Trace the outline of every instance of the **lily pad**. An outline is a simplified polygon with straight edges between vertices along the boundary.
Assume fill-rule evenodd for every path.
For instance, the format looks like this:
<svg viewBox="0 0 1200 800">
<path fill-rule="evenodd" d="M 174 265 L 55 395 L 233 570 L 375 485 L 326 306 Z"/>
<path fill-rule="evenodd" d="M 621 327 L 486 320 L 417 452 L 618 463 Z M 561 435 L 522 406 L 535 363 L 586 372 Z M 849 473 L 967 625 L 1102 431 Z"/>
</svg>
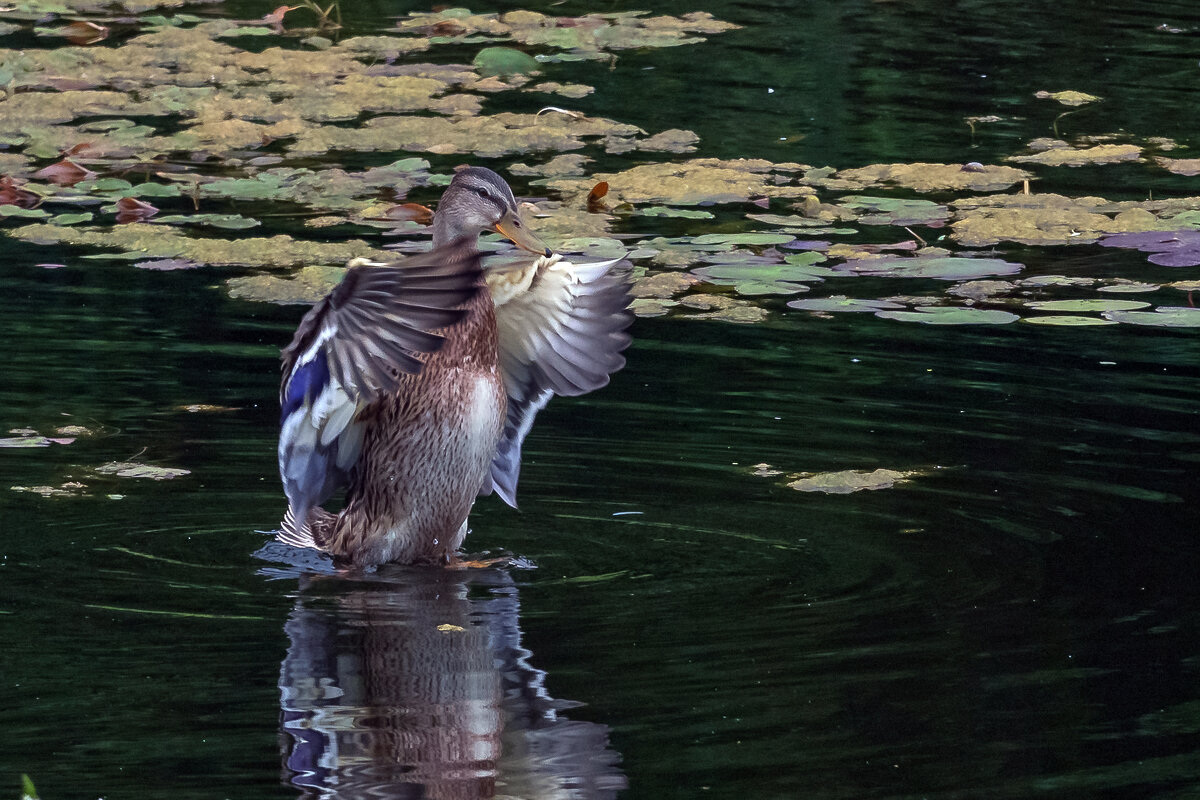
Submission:
<svg viewBox="0 0 1200 800">
<path fill-rule="evenodd" d="M 796 266 L 784 263 L 772 264 L 721 264 L 697 268 L 691 271 L 712 284 L 732 286 L 737 293 L 744 295 L 794 294 L 808 291 L 808 287 L 799 282 L 811 277 L 803 266 Z"/>
<path fill-rule="evenodd" d="M 1032 245 L 1079 244 L 1097 242 L 1103 235 L 1129 231 L 1145 231 L 1149 228 L 1160 227 L 1156 217 L 1144 209 L 1121 207 L 1098 198 L 1072 198 L 1053 194 L 996 196 L 963 200 L 953 204 L 959 218 L 952 223 L 954 238 L 961 244 L 974 247 L 989 246 L 1004 240 Z"/>
<path fill-rule="evenodd" d="M 585 179 L 560 179 L 548 181 L 546 185 L 552 190 L 566 194 L 586 195 L 599 179 L 610 185 L 608 198 L 615 203 L 691 206 L 707 203 L 723 203 L 746 202 L 758 197 L 778 197 L 793 198 L 812 194 L 812 188 L 792 184 L 793 173 L 801 167 L 797 164 L 777 164 L 759 159 L 736 159 L 726 160 L 707 158 L 667 163 L 641 164 L 618 173 L 598 174 Z"/>
<path fill-rule="evenodd" d="M 32 486 L 21 486 L 15 485 L 10 487 L 10 491 L 35 494 L 45 497 L 58 497 L 81 496 L 82 490 L 87 488 L 85 484 L 77 481 L 69 481 L 57 486 L 42 485 Z"/>
<path fill-rule="evenodd" d="M 694 294 L 680 297 L 679 305 L 704 310 L 706 313 L 688 315 L 687 319 L 702 319 L 729 322 L 737 324 L 753 324 L 761 322 L 767 318 L 768 313 L 765 309 L 742 300 L 721 295 L 703 294 Z"/>
<path fill-rule="evenodd" d="M 921 199 L 909 199 L 860 196 L 850 196 L 842 198 L 838 204 L 861 215 L 858 220 L 861 224 L 878 225 L 887 224 L 899 226 L 918 225 L 937 228 L 943 226 L 951 214 L 947 207 L 934 202 Z"/>
<path fill-rule="evenodd" d="M 0 438 L 0 448 L 28 448 L 47 447 L 54 443 L 49 438 L 38 435 L 25 435 L 18 437 L 12 437 Z"/>
<path fill-rule="evenodd" d="M 97 473 L 112 475 L 119 477 L 141 478 L 155 480 L 167 480 L 191 474 L 189 470 L 177 468 L 161 467 L 135 462 L 110 462 L 94 468 Z"/>
<path fill-rule="evenodd" d="M 678 272 L 664 272 L 644 277 L 635 281 L 630 290 L 631 294 L 634 298 L 657 299 L 661 300 L 671 298 L 686 291 L 698 283 L 700 279 L 691 274 Z"/>
<path fill-rule="evenodd" d="M 1022 318 L 1022 322 L 1040 325 L 1078 327 L 1111 325 L 1118 324 L 1114 321 L 1102 318 L 1076 315 L 1039 315 Z"/>
<path fill-rule="evenodd" d="M 1106 237 L 1099 242 L 1102 246 L 1111 247 L 1132 248 L 1152 254 L 1147 259 L 1153 263 L 1170 267 L 1179 267 L 1200 265 L 1200 231 L 1192 230 L 1179 230 L 1175 231 L 1153 231 L 1120 233 Z"/>
<path fill-rule="evenodd" d="M 921 192 L 974 190 L 979 191 L 1001 191 L 1034 176 L 1030 173 L 1016 168 L 996 165 L 978 165 L 969 169 L 960 164 L 918 163 L 907 164 L 882 164 L 840 171 L 830 178 L 818 179 L 817 183 L 833 189 L 859 190 L 874 186 L 888 185 L 904 187 Z"/>
<path fill-rule="evenodd" d="M 416 30 L 430 35 L 434 42 L 465 43 L 482 39 L 487 41 L 510 40 L 523 44 L 557 48 L 571 53 L 577 58 L 603 58 L 606 51 L 648 47 L 666 47 L 692 44 L 704 41 L 702 35 L 714 34 L 740 27 L 717 19 L 705 12 L 693 12 L 679 16 L 648 16 L 643 12 L 594 13 L 579 17 L 555 17 L 528 10 L 515 10 L 500 14 L 474 14 L 463 8 L 450 8 L 433 13 L 413 14 L 399 22 L 400 30 Z"/>
<path fill-rule="evenodd" d="M 1007 160 L 1016 163 L 1033 163 L 1051 166 L 1081 166 L 1091 164 L 1108 164 L 1139 160 L 1142 154 L 1142 148 L 1132 144 L 1101 144 L 1089 147 L 1075 148 L 1068 146 L 1051 148 L 1027 155 L 1011 156 Z"/>
<path fill-rule="evenodd" d="M 639 215 L 651 217 L 685 218 L 690 219 L 713 219 L 715 215 L 710 212 L 697 209 L 681 209 L 664 206 L 653 206 L 637 210 Z"/>
<path fill-rule="evenodd" d="M 788 487 L 798 491 L 809 492 L 819 492 L 827 494 L 847 494 L 867 490 L 877 490 L 890 488 L 921 473 L 914 471 L 900 471 L 880 468 L 872 471 L 860 470 L 847 470 L 835 472 L 819 473 L 806 476 L 788 483 Z"/>
<path fill-rule="evenodd" d="M 1161 284 L 1148 283 L 1129 280 L 1119 280 L 1110 284 L 1098 287 L 1096 291 L 1106 293 L 1139 293 L 1152 292 L 1161 288 Z"/>
<path fill-rule="evenodd" d="M 1110 311 L 1103 314 L 1105 318 L 1122 323 L 1161 327 L 1182 327 L 1191 328 L 1200 327 L 1200 308 L 1186 307 L 1160 307 L 1152 311 Z"/>
<path fill-rule="evenodd" d="M 1099 101 L 1103 98 L 1082 92 L 1069 90 L 1056 92 L 1043 91 L 1035 92 L 1035 97 L 1042 99 L 1049 99 L 1054 100 L 1066 106 L 1080 106 Z"/>
<path fill-rule="evenodd" d="M 156 222 L 160 224 L 192 224 L 224 229 L 241 230 L 252 228 L 261 225 L 259 221 L 236 214 L 195 214 L 191 215 L 172 215 L 156 217 Z"/>
<path fill-rule="evenodd" d="M 920 306 L 913 311 L 898 311 L 886 310 L 877 312 L 875 316 L 886 319 L 940 325 L 1008 324 L 1019 320 L 1019 315 L 1000 310 L 956 307 Z"/>
<path fill-rule="evenodd" d="M 1101 298 L 1090 298 L 1090 299 L 1031 301 L 1024 303 L 1028 308 L 1045 311 L 1083 312 L 1123 311 L 1143 309 L 1149 307 L 1150 303 L 1138 301 Z"/>
<path fill-rule="evenodd" d="M 505 76 L 531 73 L 538 71 L 539 66 L 537 61 L 531 56 L 519 50 L 503 47 L 487 47 L 480 50 L 476 55 L 473 62 L 479 74 L 486 76 L 492 75 Z"/>
<path fill-rule="evenodd" d="M 230 278 L 226 283 L 230 296 L 237 299 L 284 304 L 313 304 L 330 292 L 342 279 L 346 268 L 325 266 L 308 266 L 299 270 L 294 276 L 288 278 L 271 275 L 259 275 Z"/>
<path fill-rule="evenodd" d="M 1156 163 L 1171 172 L 1179 175 L 1190 176 L 1200 175 L 1200 159 L 1173 159 L 1162 157 L 1154 159 Z"/>
<path fill-rule="evenodd" d="M 132 223 L 105 230 L 36 224 L 10 230 L 9 235 L 27 241 L 45 244 L 62 243 L 95 246 L 119 253 L 105 258 L 154 259 L 184 258 L 198 263 L 212 265 L 272 266 L 279 267 L 317 263 L 344 263 L 358 256 L 374 260 L 386 260 L 390 254 L 386 251 L 373 248 L 361 241 L 318 242 L 297 240 L 284 235 L 232 239 L 189 237 L 175 227 L 145 223 Z"/>
<path fill-rule="evenodd" d="M 795 237 L 786 234 L 764 233 L 752 233 L 723 234 L 719 233 L 707 234 L 695 237 L 691 242 L 698 245 L 721 244 L 770 245 L 785 244 L 792 241 Z"/>
<path fill-rule="evenodd" d="M 858 299 L 848 297 L 844 295 L 836 295 L 824 298 L 807 298 L 790 301 L 786 304 L 792 308 L 806 311 L 872 313 L 883 310 L 903 309 L 904 305 L 884 300 Z"/>
<path fill-rule="evenodd" d="M 1023 269 L 1023 265 L 990 258 L 943 257 L 917 258 L 881 258 L 849 261 L 831 268 L 840 273 L 866 276 L 920 278 L 957 281 L 1016 274 Z"/>
</svg>

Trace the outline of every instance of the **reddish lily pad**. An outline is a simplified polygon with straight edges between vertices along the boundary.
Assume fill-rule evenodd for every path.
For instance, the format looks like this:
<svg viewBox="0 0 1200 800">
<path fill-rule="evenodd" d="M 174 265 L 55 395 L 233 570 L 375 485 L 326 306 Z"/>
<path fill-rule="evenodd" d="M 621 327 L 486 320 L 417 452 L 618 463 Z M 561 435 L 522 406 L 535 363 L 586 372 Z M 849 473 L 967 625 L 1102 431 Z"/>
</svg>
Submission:
<svg viewBox="0 0 1200 800">
<path fill-rule="evenodd" d="M 1147 259 L 1153 263 L 1169 267 L 1200 266 L 1200 230 L 1178 230 L 1176 231 L 1154 231 L 1119 233 L 1105 237 L 1099 242 L 1102 246 L 1138 249 L 1152 254 Z"/>
</svg>

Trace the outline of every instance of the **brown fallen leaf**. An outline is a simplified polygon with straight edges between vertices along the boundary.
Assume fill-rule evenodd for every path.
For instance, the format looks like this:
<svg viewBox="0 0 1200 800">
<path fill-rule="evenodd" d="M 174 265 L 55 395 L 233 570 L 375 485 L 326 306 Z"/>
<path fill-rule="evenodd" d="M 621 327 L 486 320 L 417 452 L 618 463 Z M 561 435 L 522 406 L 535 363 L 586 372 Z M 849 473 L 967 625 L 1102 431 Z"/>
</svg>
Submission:
<svg viewBox="0 0 1200 800">
<path fill-rule="evenodd" d="M 422 225 L 428 225 L 432 223 L 433 212 L 429 207 L 415 203 L 404 203 L 388 208 L 384 213 L 384 219 L 391 221 L 412 221 Z"/>
<path fill-rule="evenodd" d="M 606 205 L 602 200 L 607 194 L 609 190 L 609 184 L 605 181 L 600 181 L 591 189 L 587 197 L 587 207 L 589 212 L 596 213 L 602 213 L 608 210 Z"/>
<path fill-rule="evenodd" d="M 287 12 L 299 8 L 299 6 L 292 6 L 282 5 L 277 7 L 270 13 L 263 16 L 262 21 L 271 25 L 278 29 L 282 28 L 283 19 Z"/>
<path fill-rule="evenodd" d="M 158 213 L 158 209 L 150 204 L 131 197 L 125 197 L 117 201 L 118 211 L 116 221 L 121 224 L 136 222 L 141 222 L 152 217 Z"/>
<path fill-rule="evenodd" d="M 0 205 L 13 205 L 25 209 L 33 208 L 40 204 L 41 198 L 37 194 L 21 188 L 19 184 L 10 176 L 0 177 Z"/>
<path fill-rule="evenodd" d="M 73 21 L 57 31 L 74 45 L 89 45 L 106 39 L 111 31 L 108 27 L 87 21 Z"/>
<path fill-rule="evenodd" d="M 64 159 L 35 172 L 33 177 L 62 186 L 72 186 L 84 180 L 94 177 L 96 173 L 89 170 L 68 158 Z"/>
</svg>

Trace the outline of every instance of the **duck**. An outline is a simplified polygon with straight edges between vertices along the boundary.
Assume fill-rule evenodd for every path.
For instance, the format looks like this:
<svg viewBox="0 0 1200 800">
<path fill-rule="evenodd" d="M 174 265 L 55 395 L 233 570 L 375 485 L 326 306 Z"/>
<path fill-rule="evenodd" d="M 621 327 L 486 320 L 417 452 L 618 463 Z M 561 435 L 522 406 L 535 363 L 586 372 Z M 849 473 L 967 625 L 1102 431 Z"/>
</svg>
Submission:
<svg viewBox="0 0 1200 800">
<path fill-rule="evenodd" d="M 522 445 L 539 411 L 555 396 L 578 396 L 602 387 L 625 365 L 624 350 L 631 344 L 628 277 L 615 260 L 576 265 L 551 251 L 524 223 L 512 190 L 501 176 L 487 167 L 469 166 L 455 172 L 432 217 L 432 250 L 392 262 L 353 262 L 340 283 L 304 315 L 281 357 L 279 468 L 288 507 L 276 538 L 284 544 L 321 551 L 348 568 L 372 569 L 387 562 L 451 564 L 468 534 L 468 519 L 476 498 L 494 493 L 515 509 Z M 479 235 L 493 230 L 535 258 L 487 267 L 479 250 Z M 339 512 L 322 506 L 342 489 L 346 496 Z"/>
</svg>

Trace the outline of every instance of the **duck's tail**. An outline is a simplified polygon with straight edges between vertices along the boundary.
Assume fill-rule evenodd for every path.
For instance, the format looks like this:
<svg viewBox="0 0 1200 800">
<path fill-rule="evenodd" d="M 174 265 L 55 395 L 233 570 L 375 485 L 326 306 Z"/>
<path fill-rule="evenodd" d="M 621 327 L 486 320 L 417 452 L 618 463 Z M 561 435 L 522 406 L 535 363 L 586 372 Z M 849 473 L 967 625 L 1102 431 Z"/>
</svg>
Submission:
<svg viewBox="0 0 1200 800">
<path fill-rule="evenodd" d="M 295 510 L 289 505 L 281 525 L 281 529 L 276 536 L 276 540 L 295 547 L 304 548 L 320 549 L 315 540 L 307 511 L 303 523 L 297 523 Z"/>
</svg>

